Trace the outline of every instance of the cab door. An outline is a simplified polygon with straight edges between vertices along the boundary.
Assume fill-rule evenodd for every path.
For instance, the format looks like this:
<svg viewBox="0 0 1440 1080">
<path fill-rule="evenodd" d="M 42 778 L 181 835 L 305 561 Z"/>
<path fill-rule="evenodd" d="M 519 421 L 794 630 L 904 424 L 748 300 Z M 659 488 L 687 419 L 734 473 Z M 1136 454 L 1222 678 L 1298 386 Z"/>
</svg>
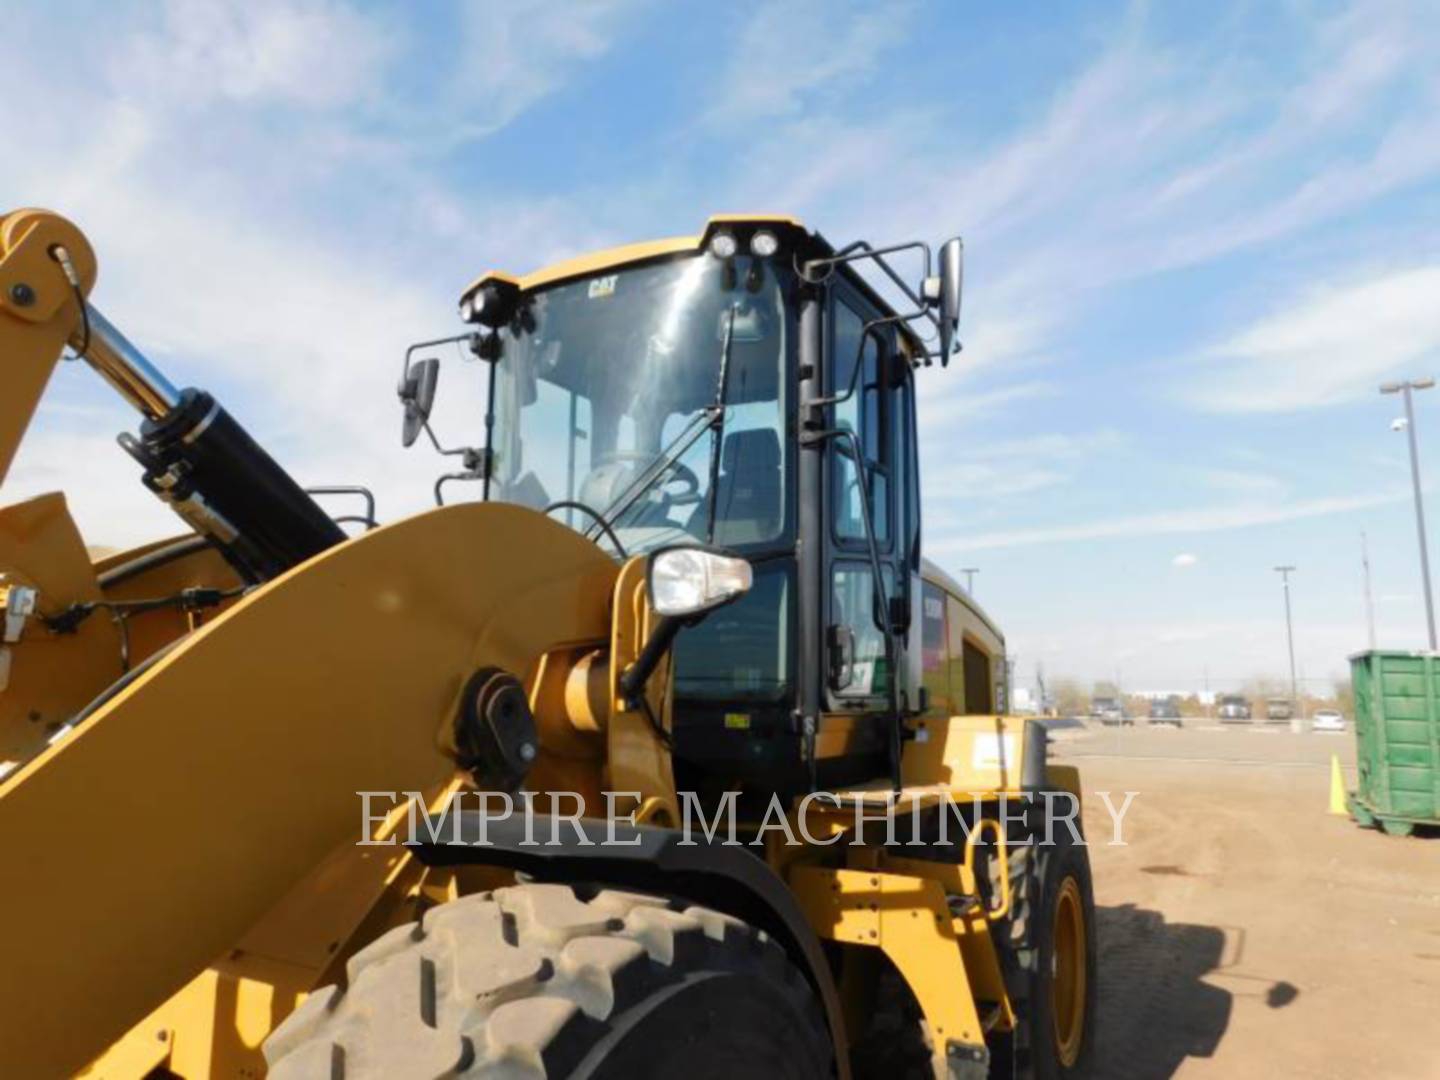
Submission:
<svg viewBox="0 0 1440 1080">
<path fill-rule="evenodd" d="M 829 440 L 827 467 L 827 599 L 826 634 L 828 711 L 852 714 L 888 713 L 892 680 L 903 712 L 917 707 L 920 666 L 919 637 L 910 633 L 919 596 L 919 529 L 918 480 L 915 474 L 913 381 L 909 366 L 897 349 L 893 326 L 877 322 L 878 310 L 855 290 L 837 284 L 832 291 L 827 338 L 828 394 L 836 399 L 830 426 L 842 434 Z M 887 657 L 887 622 L 894 635 Z M 874 554 L 879 556 L 879 589 L 876 582 Z"/>
</svg>

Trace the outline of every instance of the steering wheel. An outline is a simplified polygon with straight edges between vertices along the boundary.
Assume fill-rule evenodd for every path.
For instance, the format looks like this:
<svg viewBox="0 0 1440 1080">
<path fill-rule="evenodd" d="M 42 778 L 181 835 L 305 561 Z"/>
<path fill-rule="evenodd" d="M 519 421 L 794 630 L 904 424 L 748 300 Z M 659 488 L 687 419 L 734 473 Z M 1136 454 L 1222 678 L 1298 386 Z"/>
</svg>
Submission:
<svg viewBox="0 0 1440 1080">
<path fill-rule="evenodd" d="M 667 478 L 653 488 L 663 496 L 662 512 L 667 512 L 671 507 L 688 505 L 700 501 L 700 480 L 694 470 L 680 461 L 671 461 L 663 471 Z M 638 465 L 637 475 L 653 465 L 657 459 L 655 454 L 641 451 L 619 450 L 605 454 L 600 467 L 625 462 L 632 462 Z M 685 485 L 682 491 L 673 492 L 668 489 L 678 481 Z"/>
</svg>

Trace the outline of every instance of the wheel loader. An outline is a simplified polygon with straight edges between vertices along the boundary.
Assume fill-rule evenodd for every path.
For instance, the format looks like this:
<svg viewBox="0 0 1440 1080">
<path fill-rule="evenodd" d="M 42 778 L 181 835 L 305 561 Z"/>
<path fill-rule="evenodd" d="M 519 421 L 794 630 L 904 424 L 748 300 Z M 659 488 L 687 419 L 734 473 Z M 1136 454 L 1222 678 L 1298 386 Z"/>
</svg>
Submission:
<svg viewBox="0 0 1440 1080">
<path fill-rule="evenodd" d="M 1048 761 L 1043 727 L 1008 715 L 1004 637 L 970 596 L 923 556 L 915 398 L 958 350 L 962 243 L 835 246 L 788 216 L 716 215 L 696 235 L 616 248 L 520 276 L 487 272 L 460 294 L 458 332 L 409 349 L 401 370 L 402 443 L 428 443 L 448 460 L 428 511 L 383 525 L 363 487 L 303 488 L 208 391 L 178 388 L 90 302 L 97 257 L 79 228 L 55 213 L 22 209 L 0 218 L 0 480 L 66 350 L 117 391 L 116 428 L 143 485 L 179 515 L 176 537 L 94 558 L 57 493 L 0 508 L 0 1077 L 187 1077 L 1072 1077 L 1084 1073 L 1094 1045 L 1095 926 L 1076 770 Z M 484 390 L 485 412 L 446 427 L 433 407 L 443 379 Z"/>
</svg>

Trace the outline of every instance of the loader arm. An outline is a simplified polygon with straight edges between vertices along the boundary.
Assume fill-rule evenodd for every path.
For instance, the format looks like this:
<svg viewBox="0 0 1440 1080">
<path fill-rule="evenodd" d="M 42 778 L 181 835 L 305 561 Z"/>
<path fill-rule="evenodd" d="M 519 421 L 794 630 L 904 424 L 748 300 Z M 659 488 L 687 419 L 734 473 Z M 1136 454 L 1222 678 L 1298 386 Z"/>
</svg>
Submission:
<svg viewBox="0 0 1440 1080">
<path fill-rule="evenodd" d="M 94 282 L 97 268 L 92 248 L 78 228 L 59 216 L 41 210 L 21 210 L 0 216 L 0 356 L 4 362 L 3 391 L 0 395 L 0 483 L 4 479 L 64 345 L 80 321 L 79 296 L 87 295 Z M 66 251 L 79 283 L 73 287 L 52 254 L 57 248 Z"/>
<path fill-rule="evenodd" d="M 478 668 L 499 667 L 527 678 L 542 655 L 557 648 L 606 640 L 617 568 L 595 545 L 526 508 L 463 503 L 382 528 L 335 548 L 259 589 L 179 644 L 63 739 L 0 784 L 0 844 L 8 887 L 0 891 L 0 1076 L 48 1076 L 75 1071 L 228 948 L 337 844 L 362 838 L 360 791 L 433 791 L 457 770 L 446 738 L 465 682 Z"/>
</svg>

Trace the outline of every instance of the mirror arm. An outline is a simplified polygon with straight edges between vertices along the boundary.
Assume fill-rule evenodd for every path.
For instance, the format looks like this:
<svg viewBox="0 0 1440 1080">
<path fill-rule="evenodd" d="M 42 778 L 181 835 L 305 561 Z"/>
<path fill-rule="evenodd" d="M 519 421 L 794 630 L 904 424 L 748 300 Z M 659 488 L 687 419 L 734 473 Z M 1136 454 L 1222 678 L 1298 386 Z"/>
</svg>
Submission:
<svg viewBox="0 0 1440 1080">
<path fill-rule="evenodd" d="M 648 680 L 671 647 L 679 631 L 686 625 L 699 620 L 661 616 L 635 661 L 619 678 L 619 688 L 622 698 L 631 709 L 637 707 Z"/>
<path fill-rule="evenodd" d="M 905 322 L 925 317 L 939 333 L 940 321 L 923 299 L 906 281 L 884 256 L 917 249 L 923 254 L 923 278 L 931 277 L 932 255 L 930 246 L 921 240 L 876 249 L 866 241 L 860 240 L 847 246 L 835 255 L 828 258 L 807 261 L 800 269 L 800 275 L 808 284 L 821 284 L 826 277 L 811 277 L 812 268 L 831 268 L 837 265 L 863 260 L 872 260 L 901 292 L 917 307 L 914 313 L 904 317 Z"/>
<path fill-rule="evenodd" d="M 415 343 L 407 348 L 402 363 L 402 380 L 408 378 L 413 357 L 416 352 L 448 344 L 454 344 L 469 341 L 478 336 L 474 331 L 464 333 L 464 334 Z"/>
<path fill-rule="evenodd" d="M 422 429 L 426 434 L 436 452 L 443 456 L 463 456 L 475 453 L 475 449 L 471 447 L 446 448 L 441 445 L 427 419 L 423 425 Z"/>
</svg>

